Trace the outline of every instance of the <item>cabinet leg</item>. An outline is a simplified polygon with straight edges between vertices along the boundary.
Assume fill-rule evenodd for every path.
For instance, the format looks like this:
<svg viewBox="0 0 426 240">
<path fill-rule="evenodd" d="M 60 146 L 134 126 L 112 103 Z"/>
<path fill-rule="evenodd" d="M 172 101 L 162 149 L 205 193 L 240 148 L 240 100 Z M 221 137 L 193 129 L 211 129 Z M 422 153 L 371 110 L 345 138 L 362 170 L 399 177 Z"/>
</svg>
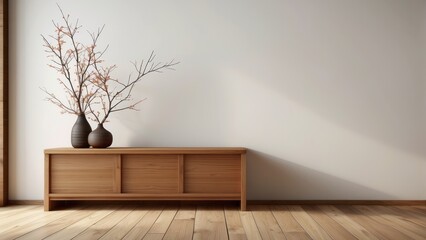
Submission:
<svg viewBox="0 0 426 240">
<path fill-rule="evenodd" d="M 245 200 L 241 200 L 240 204 L 241 210 L 242 211 L 246 211 L 246 201 Z"/>
<path fill-rule="evenodd" d="M 44 202 L 44 211 L 50 211 L 52 206 L 52 204 L 51 200 L 47 199 L 45 199 Z"/>
</svg>

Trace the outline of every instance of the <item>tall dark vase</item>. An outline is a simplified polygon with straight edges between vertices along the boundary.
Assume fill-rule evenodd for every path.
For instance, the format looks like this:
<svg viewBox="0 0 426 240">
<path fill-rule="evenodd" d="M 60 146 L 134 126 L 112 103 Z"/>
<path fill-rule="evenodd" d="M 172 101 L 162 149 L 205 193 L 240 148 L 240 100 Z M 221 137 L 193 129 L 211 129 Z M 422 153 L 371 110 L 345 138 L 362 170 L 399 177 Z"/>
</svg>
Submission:
<svg viewBox="0 0 426 240">
<path fill-rule="evenodd" d="M 89 148 L 90 146 L 88 142 L 88 136 L 92 130 L 90 125 L 85 116 L 85 114 L 79 114 L 75 123 L 73 127 L 72 126 L 71 139 L 71 143 L 74 148 Z"/>
<path fill-rule="evenodd" d="M 109 147 L 112 143 L 113 141 L 113 137 L 111 133 L 103 127 L 103 124 L 98 124 L 98 127 L 93 131 L 89 134 L 88 140 L 90 145 L 94 148 L 105 148 Z"/>
</svg>

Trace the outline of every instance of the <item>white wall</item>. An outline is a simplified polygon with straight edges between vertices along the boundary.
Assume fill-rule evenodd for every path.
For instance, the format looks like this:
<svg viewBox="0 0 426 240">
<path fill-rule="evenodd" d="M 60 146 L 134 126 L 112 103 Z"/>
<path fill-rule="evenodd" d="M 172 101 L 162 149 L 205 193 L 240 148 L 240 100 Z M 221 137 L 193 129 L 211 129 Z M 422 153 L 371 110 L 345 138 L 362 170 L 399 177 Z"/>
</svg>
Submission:
<svg viewBox="0 0 426 240">
<path fill-rule="evenodd" d="M 111 44 L 106 60 L 119 65 L 118 76 L 126 77 L 130 69 L 129 60 L 146 58 L 151 50 L 156 50 L 160 60 L 175 58 L 182 62 L 174 71 L 147 77 L 135 92 L 140 98 L 148 97 L 137 112 L 122 112 L 113 116 L 106 126 L 114 135 L 114 146 L 243 146 L 250 149 L 248 156 L 248 199 L 426 199 L 426 73 L 425 0 L 289 0 L 177 1 L 169 0 L 153 1 L 13 0 L 10 4 L 10 133 L 10 199 L 43 199 L 43 148 L 70 146 L 69 138 L 74 116 L 60 115 L 58 109 L 43 100 L 42 86 L 60 91 L 56 86 L 56 74 L 48 67 L 40 35 L 52 33 L 51 19 L 59 19 L 56 2 L 87 28 L 94 30 L 105 23 L 106 27 L 100 45 Z"/>
</svg>

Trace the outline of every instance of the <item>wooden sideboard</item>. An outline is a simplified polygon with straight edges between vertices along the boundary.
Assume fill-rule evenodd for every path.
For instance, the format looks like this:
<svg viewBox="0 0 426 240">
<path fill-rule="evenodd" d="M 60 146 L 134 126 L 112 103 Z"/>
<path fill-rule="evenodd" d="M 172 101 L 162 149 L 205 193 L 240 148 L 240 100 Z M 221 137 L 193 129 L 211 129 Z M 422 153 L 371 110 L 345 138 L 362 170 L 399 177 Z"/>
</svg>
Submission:
<svg viewBox="0 0 426 240">
<path fill-rule="evenodd" d="M 246 210 L 246 148 L 117 148 L 95 149 L 57 148 L 45 150 L 45 184 L 44 207 L 45 211 L 51 211 L 54 201 L 73 200 L 239 200 L 241 204 L 241 210 Z"/>
</svg>

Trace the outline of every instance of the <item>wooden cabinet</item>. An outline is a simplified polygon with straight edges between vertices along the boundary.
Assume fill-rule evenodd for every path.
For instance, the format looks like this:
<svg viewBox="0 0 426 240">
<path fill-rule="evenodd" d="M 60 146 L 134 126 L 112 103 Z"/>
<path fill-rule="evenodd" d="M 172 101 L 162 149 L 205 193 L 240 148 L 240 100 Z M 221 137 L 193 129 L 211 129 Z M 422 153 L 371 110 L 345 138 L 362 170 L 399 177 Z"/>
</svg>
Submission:
<svg viewBox="0 0 426 240">
<path fill-rule="evenodd" d="M 53 201 L 70 200 L 239 200 L 241 204 L 241 211 L 246 209 L 246 148 L 124 148 L 90 149 L 57 148 L 58 149 L 45 149 L 45 191 L 44 204 L 46 212 L 51 210 Z"/>
</svg>

